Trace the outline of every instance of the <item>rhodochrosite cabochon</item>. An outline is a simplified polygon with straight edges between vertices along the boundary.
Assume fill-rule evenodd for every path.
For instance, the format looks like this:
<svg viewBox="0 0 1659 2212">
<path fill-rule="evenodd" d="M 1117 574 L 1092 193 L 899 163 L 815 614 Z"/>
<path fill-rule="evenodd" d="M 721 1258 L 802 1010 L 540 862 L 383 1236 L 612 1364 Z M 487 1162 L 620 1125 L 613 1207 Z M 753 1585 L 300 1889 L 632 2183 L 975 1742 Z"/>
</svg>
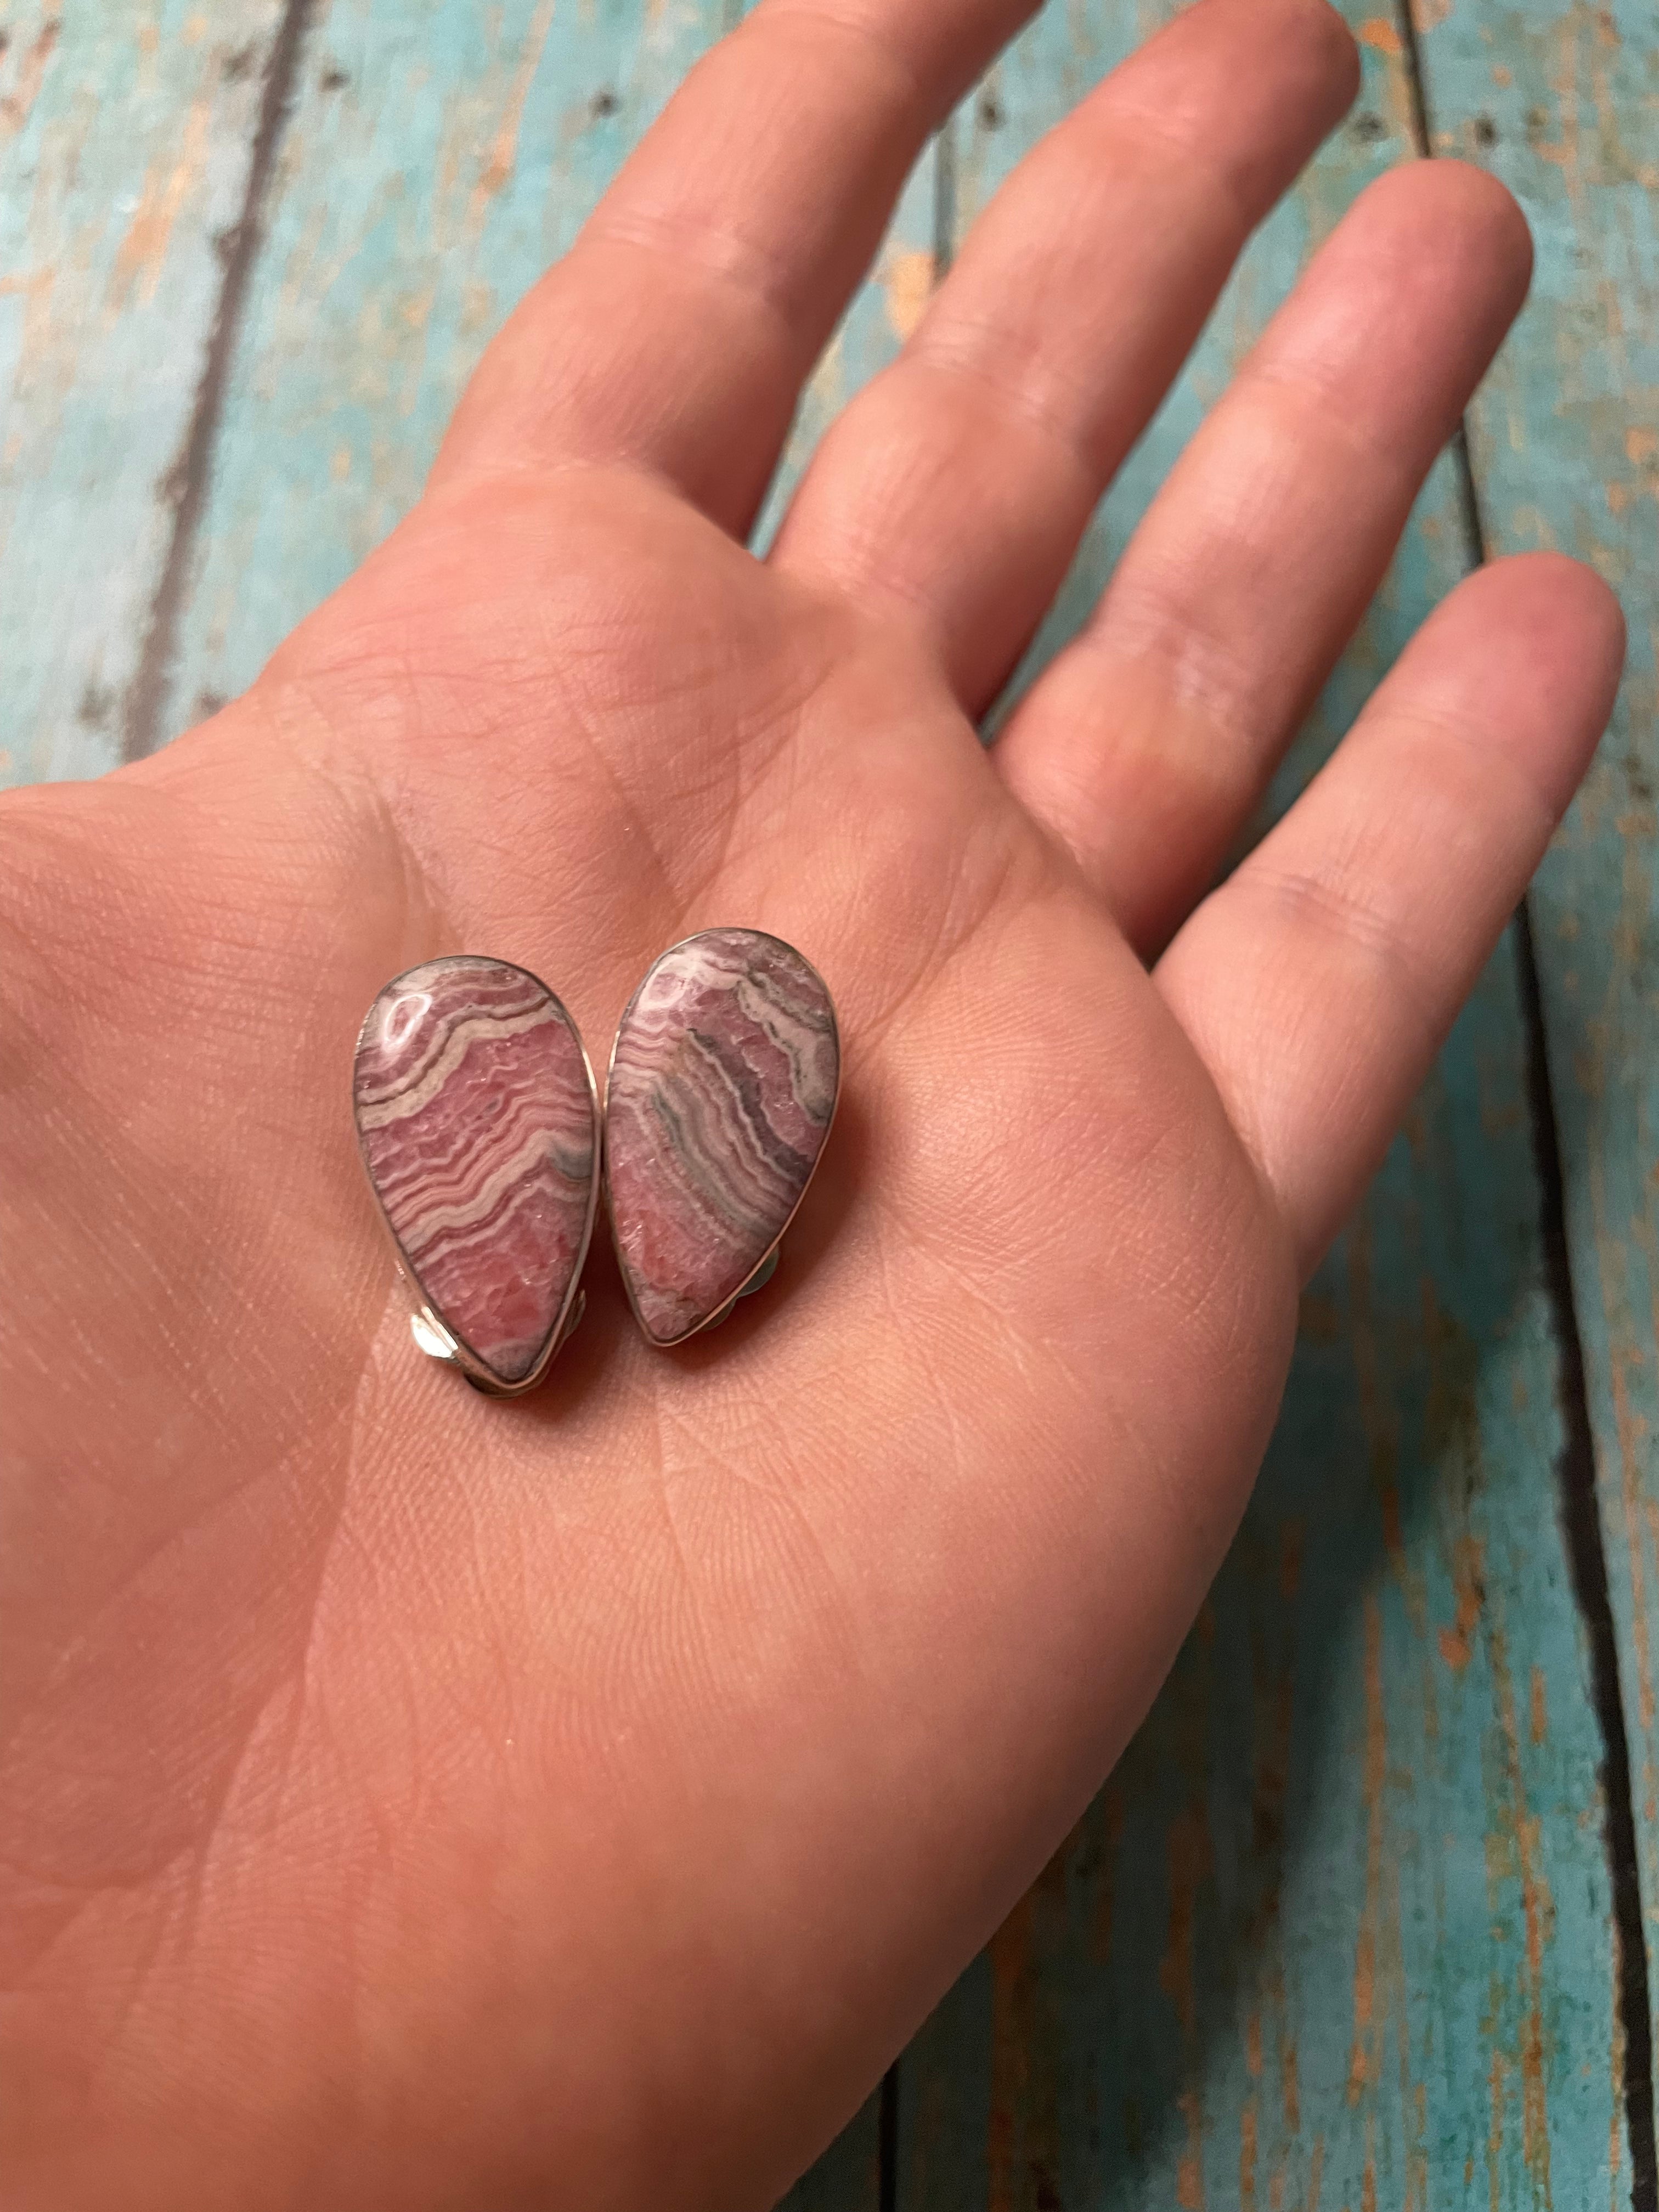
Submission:
<svg viewBox="0 0 1659 2212">
<path fill-rule="evenodd" d="M 556 1341 L 587 1248 L 597 1198 L 599 1158 L 597 1098 L 580 1041 L 561 1002 L 532 974 L 504 962 L 471 956 L 434 960 L 393 979 L 377 997 L 360 1031 L 354 1072 L 354 1103 L 360 1142 L 370 1181 L 410 1276 L 432 1311 L 489 1382 L 512 1391 L 535 1379 Z"/>
<path fill-rule="evenodd" d="M 763 1261 L 793 1216 L 814 1170 L 834 1115 L 841 1070 L 834 1005 L 820 976 L 801 955 L 779 939 L 754 930 L 722 927 L 672 946 L 651 968 L 626 1009 L 615 1042 L 605 1103 L 605 1173 L 617 1252 L 633 1306 L 645 1332 L 657 1344 L 678 1343 L 720 1314 Z"/>
</svg>

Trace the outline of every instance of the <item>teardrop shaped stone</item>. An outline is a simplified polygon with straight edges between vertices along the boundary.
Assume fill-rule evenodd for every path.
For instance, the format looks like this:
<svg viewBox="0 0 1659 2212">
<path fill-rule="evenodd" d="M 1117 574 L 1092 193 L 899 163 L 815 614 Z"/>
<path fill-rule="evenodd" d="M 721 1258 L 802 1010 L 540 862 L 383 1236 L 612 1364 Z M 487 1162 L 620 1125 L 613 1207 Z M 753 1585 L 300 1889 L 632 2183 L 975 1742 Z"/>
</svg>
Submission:
<svg viewBox="0 0 1659 2212">
<path fill-rule="evenodd" d="M 372 1185 L 410 1274 L 436 1318 L 491 1380 L 510 1389 L 537 1376 L 564 1317 L 592 1232 L 599 1164 L 597 1100 L 580 1040 L 562 1003 L 532 975 L 505 962 L 469 956 L 432 960 L 394 979 L 376 998 L 359 1035 L 354 1072 L 354 1105 L 362 1152 Z"/>
<path fill-rule="evenodd" d="M 617 1249 L 633 1307 L 646 1334 L 659 1346 L 677 1343 L 708 1323 L 741 1291 L 781 1234 L 811 1179 L 835 1112 L 841 1070 L 834 1005 L 822 980 L 799 951 L 760 931 L 723 927 L 690 938 L 664 953 L 641 983 L 622 1018 L 614 1049 L 605 1105 L 605 1172 Z"/>
</svg>

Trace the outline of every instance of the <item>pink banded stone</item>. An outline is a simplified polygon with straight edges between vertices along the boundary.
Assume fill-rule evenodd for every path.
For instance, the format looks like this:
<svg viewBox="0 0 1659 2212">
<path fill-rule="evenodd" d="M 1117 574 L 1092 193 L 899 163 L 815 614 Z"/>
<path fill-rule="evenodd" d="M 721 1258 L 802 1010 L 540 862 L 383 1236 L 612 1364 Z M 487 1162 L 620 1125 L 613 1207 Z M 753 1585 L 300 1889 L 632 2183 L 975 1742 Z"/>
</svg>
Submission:
<svg viewBox="0 0 1659 2212">
<path fill-rule="evenodd" d="M 657 1344 L 676 1343 L 708 1322 L 739 1291 L 784 1230 L 811 1178 L 834 1115 L 839 1082 L 839 1045 L 834 1007 L 823 982 L 803 957 L 777 939 L 748 929 L 719 928 L 690 939 L 664 954 L 640 985 L 623 1017 L 613 1054 L 605 1105 L 605 1173 L 617 1248 L 631 1301 L 645 1333 Z"/>
<path fill-rule="evenodd" d="M 383 988 L 365 1020 L 356 1052 L 353 1104 L 368 1178 L 417 1289 L 438 1319 L 491 1379 L 512 1388 L 535 1376 L 567 1309 L 586 1249 L 595 1202 L 599 1158 L 596 1098 L 580 1038 L 559 1000 L 527 971 L 489 958 L 463 957 L 435 960 L 406 972 Z"/>
</svg>

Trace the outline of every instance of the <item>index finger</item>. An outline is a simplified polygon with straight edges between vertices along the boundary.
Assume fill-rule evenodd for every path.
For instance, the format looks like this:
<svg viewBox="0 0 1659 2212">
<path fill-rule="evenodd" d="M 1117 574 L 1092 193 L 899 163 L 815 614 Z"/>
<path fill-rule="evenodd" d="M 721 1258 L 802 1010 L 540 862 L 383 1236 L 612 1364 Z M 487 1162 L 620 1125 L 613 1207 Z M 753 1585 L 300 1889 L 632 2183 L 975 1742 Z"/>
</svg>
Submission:
<svg viewBox="0 0 1659 2212">
<path fill-rule="evenodd" d="M 697 65 L 610 188 L 570 253 L 533 289 L 491 346 L 458 412 L 434 471 L 434 483 L 582 460 L 634 462 L 660 473 L 726 527 L 741 531 L 760 501 L 806 375 L 877 246 L 896 198 L 927 137 L 1032 9 L 1036 0 L 767 0 Z"/>
</svg>

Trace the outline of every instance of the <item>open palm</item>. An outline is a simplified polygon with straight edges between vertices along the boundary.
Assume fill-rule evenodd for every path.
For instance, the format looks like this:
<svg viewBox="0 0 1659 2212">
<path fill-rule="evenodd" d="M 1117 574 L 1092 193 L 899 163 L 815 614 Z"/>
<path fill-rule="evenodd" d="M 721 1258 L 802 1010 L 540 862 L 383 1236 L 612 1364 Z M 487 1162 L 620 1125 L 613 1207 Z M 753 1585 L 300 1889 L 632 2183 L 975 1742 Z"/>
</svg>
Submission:
<svg viewBox="0 0 1659 2212">
<path fill-rule="evenodd" d="M 769 0 L 696 75 L 482 368 L 419 510 L 232 708 L 160 758 L 95 786 L 19 794 L 0 816 L 0 1192 L 9 1283 L 3 1808 L 9 2154 L 19 2208 L 764 2204 L 828 2136 L 1076 1815 L 1146 1708 L 1232 1531 L 1274 1416 L 1303 1277 L 1360 1190 L 1585 765 L 1617 678 L 1619 616 L 1592 575 L 1543 557 L 1484 572 L 1439 611 L 1307 797 L 1218 890 L 1208 888 L 1384 565 L 1413 495 L 1525 290 L 1525 229 L 1496 185 L 1448 164 L 1389 178 L 1351 214 L 1162 494 L 1087 633 L 1042 677 L 988 754 L 974 729 L 1042 614 L 1101 489 L 1158 401 L 1244 237 L 1350 96 L 1347 37 L 1320 1 L 1205 0 L 1089 100 L 1011 179 L 902 356 L 830 434 L 763 565 L 742 546 L 798 393 L 921 138 L 1015 26 L 1019 0 Z M 417 1355 L 351 1137 L 347 1075 L 357 1021 L 388 975 L 439 952 L 489 952 L 544 975 L 602 1058 L 632 985 L 671 939 L 720 922 L 769 929 L 801 947 L 836 994 L 846 1054 L 842 1118 L 774 1284 L 717 1333 L 666 1356 L 643 1345 L 597 1246 L 586 1322 L 535 1396 L 490 1404 Z"/>
</svg>

